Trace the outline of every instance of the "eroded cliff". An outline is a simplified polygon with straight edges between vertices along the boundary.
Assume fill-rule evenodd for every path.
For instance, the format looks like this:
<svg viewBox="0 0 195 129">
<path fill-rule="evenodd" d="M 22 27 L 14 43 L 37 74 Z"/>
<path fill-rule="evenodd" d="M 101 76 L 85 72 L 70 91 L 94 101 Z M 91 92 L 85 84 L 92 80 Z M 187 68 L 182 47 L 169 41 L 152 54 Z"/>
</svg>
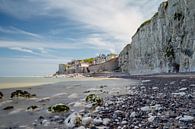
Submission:
<svg viewBox="0 0 195 129">
<path fill-rule="evenodd" d="M 121 67 L 122 71 L 128 72 L 131 74 L 145 74 L 165 72 L 176 72 L 195 71 L 195 0 L 168 0 L 167 2 L 163 2 L 160 6 L 157 13 L 153 17 L 142 24 L 138 29 L 136 33 L 132 38 L 131 44 L 120 53 L 119 59 L 123 59 L 124 57 L 127 58 L 120 63 L 125 65 L 127 67 Z"/>
</svg>

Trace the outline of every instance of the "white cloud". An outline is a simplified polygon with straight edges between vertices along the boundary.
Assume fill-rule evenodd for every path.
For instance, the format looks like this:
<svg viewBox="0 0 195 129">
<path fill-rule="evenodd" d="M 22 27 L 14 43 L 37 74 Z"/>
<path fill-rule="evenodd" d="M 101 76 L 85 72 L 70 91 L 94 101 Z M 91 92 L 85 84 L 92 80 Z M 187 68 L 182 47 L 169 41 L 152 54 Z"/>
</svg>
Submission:
<svg viewBox="0 0 195 129">
<path fill-rule="evenodd" d="M 46 3 L 47 10 L 52 13 L 52 10 L 62 10 L 57 13 L 56 11 L 56 15 L 67 17 L 76 21 L 78 21 L 84 23 L 90 28 L 98 30 L 103 32 L 107 34 L 107 36 L 111 37 L 114 39 L 121 40 L 118 43 L 119 46 L 122 42 L 128 42 L 130 41 L 130 37 L 134 34 L 137 28 L 141 23 L 142 19 L 142 15 L 136 8 L 127 6 L 127 1 L 125 0 L 116 1 L 110 0 L 92 0 L 94 1 L 88 0 L 81 0 L 83 1 L 73 0 L 69 1 L 65 0 L 59 0 L 55 1 L 51 0 L 48 0 Z"/>
<path fill-rule="evenodd" d="M 0 32 L 4 33 L 13 34 L 20 34 L 30 36 L 36 38 L 41 38 L 43 37 L 39 35 L 34 33 L 23 30 L 15 27 L 11 26 L 7 28 L 3 27 L 0 26 Z"/>
<path fill-rule="evenodd" d="M 32 50 L 24 48 L 16 47 L 12 47 L 8 49 L 24 52 L 34 54 L 34 52 Z"/>
<path fill-rule="evenodd" d="M 86 42 L 83 41 L 83 46 L 88 41 L 87 45 L 92 45 L 91 47 L 95 46 L 99 48 L 106 49 L 112 51 L 120 52 L 120 51 L 125 45 L 131 41 L 131 36 L 133 36 L 139 26 L 146 18 L 150 18 L 157 9 L 160 2 L 165 0 L 137 0 L 139 1 L 131 0 L 54 0 L 35 0 L 21 1 L 17 2 L 10 0 L 2 0 L 0 6 L 0 10 L 7 13 L 19 18 L 33 18 L 36 16 L 47 16 L 47 17 L 71 19 L 77 22 L 84 23 L 85 27 L 94 30 L 98 32 L 103 32 L 97 37 L 92 37 L 89 35 L 84 36 L 83 40 L 86 40 Z M 17 31 L 22 34 L 26 34 L 30 36 L 38 37 L 39 35 L 24 31 L 12 28 L 12 30 Z M 71 48 L 71 47 L 75 48 L 75 46 L 70 43 L 64 44 L 63 43 L 62 48 Z M 47 47 L 47 45 L 40 44 L 41 49 Z M 59 32 L 54 30 L 53 33 L 58 34 Z M 55 48 L 56 48 L 54 45 L 50 45 Z M 58 44 L 57 48 L 59 48 Z"/>
</svg>

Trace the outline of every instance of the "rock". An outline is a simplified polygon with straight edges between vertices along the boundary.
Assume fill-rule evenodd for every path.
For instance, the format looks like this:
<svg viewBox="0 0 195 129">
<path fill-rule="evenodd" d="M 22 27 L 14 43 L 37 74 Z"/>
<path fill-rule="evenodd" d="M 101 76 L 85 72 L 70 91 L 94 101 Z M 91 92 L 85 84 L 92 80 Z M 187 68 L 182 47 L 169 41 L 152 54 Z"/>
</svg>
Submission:
<svg viewBox="0 0 195 129">
<path fill-rule="evenodd" d="M 157 116 L 151 116 L 148 118 L 148 122 L 153 122 L 156 117 Z"/>
<path fill-rule="evenodd" d="M 171 84 L 169 85 L 174 85 L 175 83 L 175 81 L 173 81 L 169 83 Z"/>
<path fill-rule="evenodd" d="M 186 88 L 183 88 L 179 89 L 179 91 L 184 91 L 188 89 Z"/>
<path fill-rule="evenodd" d="M 89 102 L 96 106 L 101 106 L 103 103 L 103 99 L 98 96 L 94 94 L 90 94 L 86 97 L 85 101 L 86 99 L 86 102 Z"/>
<path fill-rule="evenodd" d="M 195 87 L 195 84 L 191 84 L 188 86 L 192 87 Z"/>
<path fill-rule="evenodd" d="M 3 97 L 3 93 L 1 91 L 0 93 L 0 99 L 4 98 Z"/>
<path fill-rule="evenodd" d="M 55 104 L 55 105 L 49 107 L 48 110 L 49 111 L 53 113 L 66 112 L 67 112 L 71 109 L 69 107 L 64 104 L 60 103 L 59 104 Z"/>
<path fill-rule="evenodd" d="M 180 116 L 179 120 L 182 121 L 187 122 L 195 120 L 194 119 L 194 117 L 186 115 L 182 116 Z"/>
<path fill-rule="evenodd" d="M 187 79 L 182 79 L 181 82 L 183 82 L 187 81 Z"/>
<path fill-rule="evenodd" d="M 72 114 L 68 116 L 68 117 L 65 121 L 65 125 L 70 128 L 77 127 L 79 127 L 82 123 L 82 118 L 79 114 L 78 112 L 73 112 Z"/>
<path fill-rule="evenodd" d="M 158 90 L 160 88 L 156 87 L 152 87 L 153 90 Z"/>
<path fill-rule="evenodd" d="M 97 126 L 102 124 L 103 122 L 102 118 L 98 117 L 96 117 L 93 121 L 94 125 L 96 125 Z"/>
<path fill-rule="evenodd" d="M 158 111 L 159 110 L 163 109 L 160 104 L 157 104 L 153 106 L 150 106 L 150 108 Z"/>
<path fill-rule="evenodd" d="M 110 122 L 111 120 L 108 118 L 104 118 L 103 121 L 103 125 L 107 126 Z"/>
<path fill-rule="evenodd" d="M 124 125 L 128 123 L 127 121 L 122 121 L 121 124 Z"/>
<path fill-rule="evenodd" d="M 45 118 L 42 122 L 43 126 L 49 126 L 50 124 L 51 123 L 47 120 Z"/>
<path fill-rule="evenodd" d="M 142 80 L 142 83 L 150 82 L 152 80 Z"/>
<path fill-rule="evenodd" d="M 136 112 L 132 112 L 130 115 L 130 117 L 135 117 L 136 116 Z"/>
<path fill-rule="evenodd" d="M 28 98 L 37 96 L 34 94 L 31 94 L 27 91 L 17 90 L 11 93 L 11 98 L 17 97 L 21 97 Z"/>
<path fill-rule="evenodd" d="M 90 117 L 83 117 L 82 119 L 82 123 L 84 126 L 88 126 L 92 123 L 93 119 Z"/>
<path fill-rule="evenodd" d="M 37 105 L 34 105 L 27 107 L 27 111 L 36 111 L 40 110 L 40 107 L 36 106 Z"/>
<path fill-rule="evenodd" d="M 150 109 L 150 107 L 148 106 L 144 106 L 146 107 L 141 107 L 141 110 L 144 111 L 149 111 Z"/>
<path fill-rule="evenodd" d="M 185 96 L 187 94 L 184 92 L 179 92 L 177 93 L 172 93 L 172 95 L 176 96 L 174 97 L 181 96 Z"/>
<path fill-rule="evenodd" d="M 101 89 L 109 86 L 106 85 L 101 85 L 100 87 Z"/>
<path fill-rule="evenodd" d="M 8 106 L 4 108 L 2 109 L 4 110 L 9 110 L 14 109 L 14 106 Z"/>
<path fill-rule="evenodd" d="M 85 107 L 86 109 L 90 109 L 94 106 L 91 104 L 86 104 Z"/>
</svg>

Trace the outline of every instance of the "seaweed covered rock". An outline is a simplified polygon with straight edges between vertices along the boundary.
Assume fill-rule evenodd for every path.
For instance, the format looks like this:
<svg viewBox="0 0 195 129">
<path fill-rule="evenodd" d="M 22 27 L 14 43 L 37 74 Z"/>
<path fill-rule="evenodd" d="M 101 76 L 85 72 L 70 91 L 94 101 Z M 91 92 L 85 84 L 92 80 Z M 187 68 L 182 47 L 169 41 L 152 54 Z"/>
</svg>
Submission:
<svg viewBox="0 0 195 129">
<path fill-rule="evenodd" d="M 11 98 L 18 97 L 20 97 L 29 98 L 37 96 L 34 94 L 31 94 L 27 91 L 17 90 L 11 93 Z"/>
<path fill-rule="evenodd" d="M 101 106 L 103 103 L 103 99 L 95 94 L 90 94 L 86 97 L 85 101 L 86 99 L 86 102 L 89 102 L 93 104 L 93 106 Z"/>
<path fill-rule="evenodd" d="M 3 93 L 1 91 L 0 93 L 0 99 L 4 98 L 3 97 Z"/>
<path fill-rule="evenodd" d="M 4 108 L 2 109 L 4 110 L 10 110 L 14 108 L 14 106 L 8 106 Z"/>
<path fill-rule="evenodd" d="M 65 125 L 70 128 L 78 127 L 81 126 L 82 123 L 82 119 L 81 115 L 77 112 L 73 112 L 72 114 L 68 116 L 68 117 L 65 121 Z"/>
<path fill-rule="evenodd" d="M 48 110 L 49 111 L 53 113 L 67 112 L 71 109 L 70 108 L 64 104 L 60 103 L 59 104 L 55 104 L 55 105 L 49 107 Z"/>
</svg>

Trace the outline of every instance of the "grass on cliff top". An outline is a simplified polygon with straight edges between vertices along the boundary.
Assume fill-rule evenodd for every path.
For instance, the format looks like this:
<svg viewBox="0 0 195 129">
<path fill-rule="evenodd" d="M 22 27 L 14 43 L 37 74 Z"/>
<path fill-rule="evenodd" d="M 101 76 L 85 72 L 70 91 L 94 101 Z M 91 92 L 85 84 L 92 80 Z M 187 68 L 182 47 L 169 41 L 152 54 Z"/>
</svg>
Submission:
<svg viewBox="0 0 195 129">
<path fill-rule="evenodd" d="M 151 23 L 152 19 L 156 17 L 157 15 L 158 17 L 158 12 L 156 12 L 151 19 L 147 20 L 141 24 L 139 28 L 137 30 L 135 34 L 135 36 L 137 32 L 144 26 Z M 163 3 L 162 1 L 163 7 L 165 10 L 166 10 L 168 6 L 168 1 L 164 1 Z"/>
<path fill-rule="evenodd" d="M 89 64 L 94 63 L 92 62 L 96 59 L 94 58 L 88 58 L 83 60 L 80 62 L 89 63 Z"/>
</svg>

